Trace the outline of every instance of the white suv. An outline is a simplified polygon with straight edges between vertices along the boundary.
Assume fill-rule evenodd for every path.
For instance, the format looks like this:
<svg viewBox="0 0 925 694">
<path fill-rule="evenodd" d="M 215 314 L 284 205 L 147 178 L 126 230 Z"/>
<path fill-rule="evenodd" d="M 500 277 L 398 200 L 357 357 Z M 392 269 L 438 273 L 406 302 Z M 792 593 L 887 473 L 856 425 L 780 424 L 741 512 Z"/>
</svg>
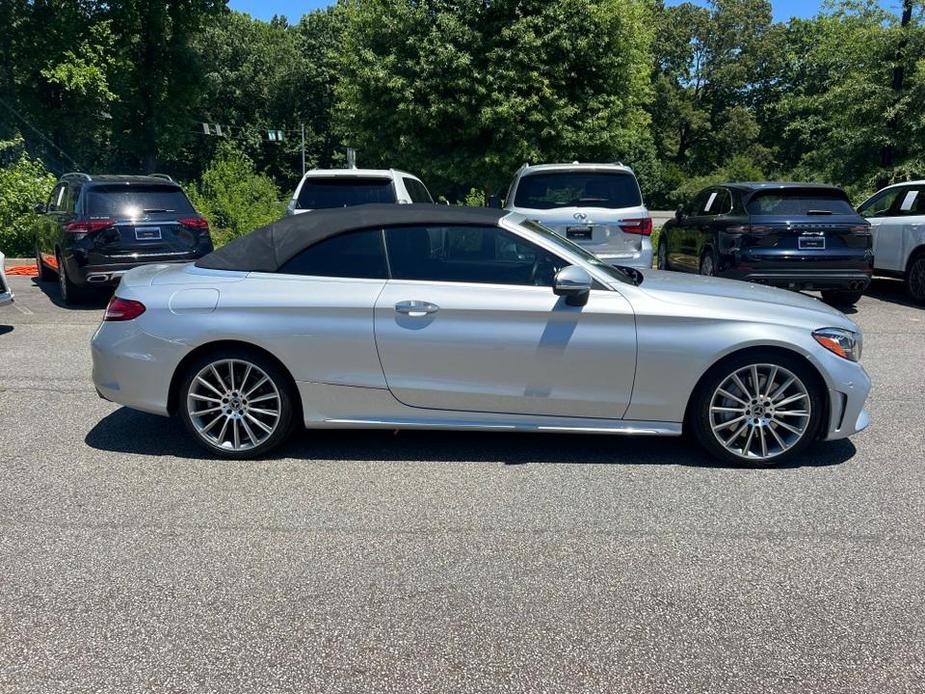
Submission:
<svg viewBox="0 0 925 694">
<path fill-rule="evenodd" d="M 878 274 L 904 278 L 909 294 L 918 303 L 925 303 L 925 181 L 916 181 L 889 186 L 881 190 L 862 204 L 857 210 L 871 222 L 873 238 L 874 266 Z"/>
<path fill-rule="evenodd" d="M 345 207 L 375 203 L 395 203 L 399 204 L 422 203 L 434 203 L 431 195 L 419 178 L 408 173 L 392 169 L 385 170 L 367 169 L 316 169 L 306 173 L 297 187 L 287 209 L 287 214 L 294 215 L 317 209 Z"/>
<path fill-rule="evenodd" d="M 505 209 L 523 214 L 581 245 L 609 264 L 645 268 L 651 268 L 653 258 L 651 242 L 652 220 L 643 202 L 639 186 L 633 170 L 621 164 L 587 164 L 575 162 L 570 164 L 525 165 L 516 174 L 508 193 Z"/>
</svg>

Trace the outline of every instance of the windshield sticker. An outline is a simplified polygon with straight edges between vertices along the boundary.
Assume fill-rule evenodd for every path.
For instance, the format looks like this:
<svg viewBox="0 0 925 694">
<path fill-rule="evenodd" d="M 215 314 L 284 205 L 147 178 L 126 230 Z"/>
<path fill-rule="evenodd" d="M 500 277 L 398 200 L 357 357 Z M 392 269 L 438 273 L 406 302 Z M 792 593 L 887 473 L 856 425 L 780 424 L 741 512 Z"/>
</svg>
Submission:
<svg viewBox="0 0 925 694">
<path fill-rule="evenodd" d="M 709 197 L 704 208 L 704 212 L 709 212 L 718 194 L 717 192 L 712 192 Z"/>
<path fill-rule="evenodd" d="M 900 208 L 903 211 L 910 211 L 913 207 L 917 198 L 919 191 L 917 190 L 913 190 L 906 193 Z"/>
</svg>

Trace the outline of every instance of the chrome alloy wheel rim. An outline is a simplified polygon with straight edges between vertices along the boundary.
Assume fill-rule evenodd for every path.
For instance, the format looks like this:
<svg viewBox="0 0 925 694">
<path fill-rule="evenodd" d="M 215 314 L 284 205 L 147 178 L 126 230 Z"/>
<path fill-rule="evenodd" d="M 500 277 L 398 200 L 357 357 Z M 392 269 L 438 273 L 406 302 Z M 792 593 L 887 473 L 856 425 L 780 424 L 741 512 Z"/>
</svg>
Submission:
<svg viewBox="0 0 925 694">
<path fill-rule="evenodd" d="M 211 363 L 198 372 L 192 381 L 187 397 L 187 406 L 190 418 L 199 436 L 212 446 L 226 450 L 245 451 L 253 449 L 265 442 L 278 428 L 281 416 L 281 404 L 279 391 L 270 377 L 256 365 L 244 360 L 227 359 Z"/>
<path fill-rule="evenodd" d="M 735 455 L 744 459 L 762 461 L 781 455 L 802 440 L 808 429 L 812 413 L 811 402 L 807 388 L 797 376 L 785 368 L 771 364 L 755 364 L 739 369 L 726 378 L 714 392 L 710 401 L 709 419 L 713 434 L 722 446 Z"/>
</svg>

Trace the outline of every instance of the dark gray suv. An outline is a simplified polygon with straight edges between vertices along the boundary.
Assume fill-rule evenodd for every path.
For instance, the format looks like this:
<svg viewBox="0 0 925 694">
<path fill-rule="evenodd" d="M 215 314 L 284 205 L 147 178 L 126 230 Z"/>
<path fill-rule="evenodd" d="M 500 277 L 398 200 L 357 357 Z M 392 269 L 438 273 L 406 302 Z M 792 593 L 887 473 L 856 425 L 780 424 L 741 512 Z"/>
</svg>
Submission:
<svg viewBox="0 0 925 694">
<path fill-rule="evenodd" d="M 145 264 L 196 260 L 213 250 L 208 223 L 195 209 L 181 187 L 168 176 L 160 174 L 145 176 L 92 176 L 83 172 L 63 175 L 54 188 L 48 200 L 36 206 L 36 212 L 42 215 L 35 241 L 36 262 L 41 280 L 58 279 L 63 301 L 68 304 L 78 303 L 95 287 L 115 286 L 127 270 Z"/>
</svg>

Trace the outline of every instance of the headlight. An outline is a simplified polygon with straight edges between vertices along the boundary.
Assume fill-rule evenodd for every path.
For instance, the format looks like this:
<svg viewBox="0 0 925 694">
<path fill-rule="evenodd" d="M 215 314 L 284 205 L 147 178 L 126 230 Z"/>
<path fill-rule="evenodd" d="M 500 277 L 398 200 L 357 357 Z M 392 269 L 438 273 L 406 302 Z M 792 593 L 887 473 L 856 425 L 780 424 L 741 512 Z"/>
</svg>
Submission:
<svg viewBox="0 0 925 694">
<path fill-rule="evenodd" d="M 858 362 L 861 356 L 862 346 L 862 340 L 860 334 L 848 330 L 837 328 L 823 328 L 813 332 L 814 339 L 825 348 L 837 355 L 851 361 Z"/>
</svg>

